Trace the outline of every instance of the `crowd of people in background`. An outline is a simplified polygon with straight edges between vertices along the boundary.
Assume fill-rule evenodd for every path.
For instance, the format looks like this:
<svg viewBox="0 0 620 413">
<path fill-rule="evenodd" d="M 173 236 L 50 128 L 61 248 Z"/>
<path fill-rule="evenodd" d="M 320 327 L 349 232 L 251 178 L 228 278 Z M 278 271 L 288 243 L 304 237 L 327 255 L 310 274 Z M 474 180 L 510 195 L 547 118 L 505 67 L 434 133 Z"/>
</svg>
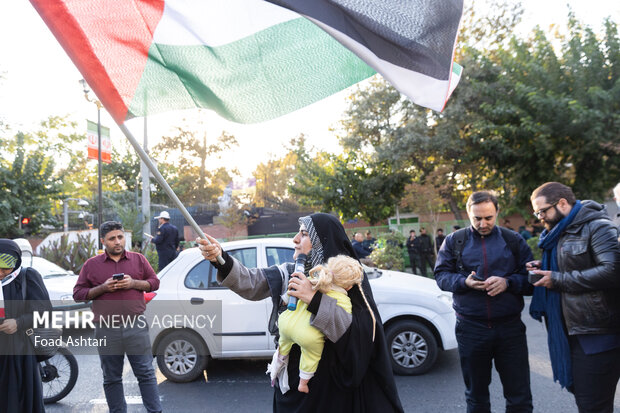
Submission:
<svg viewBox="0 0 620 413">
<path fill-rule="evenodd" d="M 409 261 L 404 266 L 410 268 L 411 273 L 433 278 L 433 270 L 436 264 L 437 254 L 446 238 L 443 228 L 437 228 L 434 239 L 428 234 L 425 227 L 420 227 L 418 235 L 415 229 L 411 229 L 404 245 L 397 245 L 406 250 Z M 376 239 L 371 235 L 371 231 L 367 230 L 364 237 L 364 232 L 356 232 L 352 234 L 351 242 L 358 257 L 371 265 L 373 265 L 369 257 L 375 247 Z M 544 228 L 538 219 L 532 222 L 526 221 L 526 225 L 520 225 L 517 231 L 514 230 L 509 219 L 503 219 L 501 227 L 518 233 L 526 241 L 540 235 Z M 620 183 L 614 190 L 614 197 L 620 205 Z M 462 229 L 460 225 L 452 225 L 450 234 Z M 615 219 L 616 225 L 620 225 L 620 206 L 619 211 Z"/>
<path fill-rule="evenodd" d="M 489 388 L 493 365 L 500 376 L 507 412 L 532 412 L 533 407 L 526 328 L 521 318 L 526 296 L 532 296 L 529 313 L 536 320 L 545 322 L 553 379 L 574 395 L 579 412 L 612 412 L 620 371 L 620 182 L 613 190 L 618 213 L 611 218 L 603 205 L 591 200 L 578 200 L 570 187 L 550 181 L 535 189 L 530 197 L 537 225 L 528 223 L 513 231 L 507 218 L 498 226 L 500 208 L 497 196 L 491 191 L 473 192 L 466 203 L 470 226 L 462 229 L 456 224 L 448 235 L 439 227 L 433 239 L 424 226 L 410 232 L 404 246 L 392 239 L 387 242 L 407 250 L 412 273 L 434 277 L 440 289 L 451 292 L 457 320 L 455 330 L 468 412 L 491 412 Z M 308 258 L 303 274 L 292 262 L 261 269 L 246 268 L 226 253 L 213 237 L 198 242 L 204 257 L 216 267 L 218 281 L 246 299 L 255 300 L 271 298 L 274 304 L 270 322 L 271 334 L 278 334 L 277 320 L 286 309 L 285 294 L 299 299 L 306 326 L 319 330 L 325 346 L 307 378 L 303 369 L 303 348 L 282 354 L 273 368 L 274 411 L 403 411 L 389 361 L 386 340 L 369 284 L 360 266 L 378 246 L 371 232 L 356 232 L 350 242 L 340 221 L 332 215 L 317 213 L 299 219 L 300 230 L 293 240 L 296 255 Z M 0 389 L 6 397 L 0 398 L 0 411 L 44 412 L 37 359 L 23 331 L 32 326 L 32 312 L 49 310 L 52 306 L 40 275 L 31 268 L 21 268 L 21 248 L 12 240 L 0 238 Z M 89 259 L 82 268 L 72 295 L 76 301 L 92 300 L 95 319 L 116 313 L 115 299 L 133 302 L 128 314 L 136 317 L 144 312 L 144 294 L 160 287 L 157 275 L 143 255 L 125 250 L 124 228 L 120 222 L 104 222 L 100 229 L 104 253 Z M 139 328 L 110 329 L 97 325 L 95 337 L 111 336 L 113 345 L 99 350 L 106 400 L 111 411 L 126 411 L 122 373 L 125 354 L 139 383 L 144 407 L 150 412 L 162 411 L 147 329 Z M 314 288 L 307 277 L 315 270 L 331 263 L 330 259 L 345 261 L 360 272 L 349 285 L 332 284 L 324 293 Z M 164 211 L 156 217 L 161 225 L 152 241 L 158 248 L 160 270 L 176 257 L 179 242 L 178 231 L 170 222 L 169 212 Z M 527 241 L 538 236 L 537 246 L 542 252 L 542 260 L 535 260 Z M 338 294 L 348 299 L 337 305 Z"/>
</svg>

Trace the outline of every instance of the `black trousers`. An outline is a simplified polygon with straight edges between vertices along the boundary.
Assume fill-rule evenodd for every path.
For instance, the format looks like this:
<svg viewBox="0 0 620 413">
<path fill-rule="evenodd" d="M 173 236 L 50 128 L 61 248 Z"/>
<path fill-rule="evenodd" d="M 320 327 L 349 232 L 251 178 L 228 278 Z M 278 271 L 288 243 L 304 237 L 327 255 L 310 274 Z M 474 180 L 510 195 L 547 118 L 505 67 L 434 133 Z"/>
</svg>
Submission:
<svg viewBox="0 0 620 413">
<path fill-rule="evenodd" d="M 419 268 L 419 258 L 417 254 L 408 253 L 410 262 L 410 264 L 412 271 L 413 274 L 417 274 L 417 270 L 415 269 Z"/>
<path fill-rule="evenodd" d="M 430 268 L 431 273 L 431 277 L 432 279 L 435 264 L 433 258 L 434 258 L 433 254 L 429 252 L 430 253 L 421 253 L 419 258 L 421 274 L 422 276 L 427 277 L 426 263 Z"/>
<path fill-rule="evenodd" d="M 530 413 L 533 409 L 531 392 L 527 342 L 525 333 L 526 328 L 520 319 L 491 326 L 465 320 L 457 319 L 456 331 L 461 367 L 466 389 L 467 413 L 491 413 L 489 386 L 492 376 L 492 368 L 493 362 L 502 382 L 507 413 Z"/>
<path fill-rule="evenodd" d="M 165 250 L 157 251 L 158 253 L 158 271 L 160 271 L 164 269 L 167 265 L 175 259 L 177 254 L 176 250 L 171 249 L 167 249 Z"/>
<path fill-rule="evenodd" d="M 572 371 L 574 387 L 574 393 L 579 413 L 612 413 L 614 409 L 614 399 L 617 385 L 620 378 L 620 348 L 613 349 L 605 352 L 589 355 L 585 354 L 576 337 L 570 337 L 569 342 L 571 351 Z"/>
</svg>

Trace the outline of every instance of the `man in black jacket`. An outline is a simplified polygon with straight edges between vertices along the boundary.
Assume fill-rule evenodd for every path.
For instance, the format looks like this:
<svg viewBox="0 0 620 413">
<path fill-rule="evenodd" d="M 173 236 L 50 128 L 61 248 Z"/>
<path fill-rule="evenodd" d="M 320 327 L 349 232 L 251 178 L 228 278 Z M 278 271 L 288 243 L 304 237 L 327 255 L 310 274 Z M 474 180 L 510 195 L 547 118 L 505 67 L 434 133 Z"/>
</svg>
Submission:
<svg viewBox="0 0 620 413">
<path fill-rule="evenodd" d="M 410 235 L 406 242 L 406 246 L 410 262 L 411 269 L 413 274 L 417 274 L 417 270 L 420 266 L 419 261 L 419 253 L 416 238 L 417 240 L 415 230 L 410 230 Z"/>
<path fill-rule="evenodd" d="M 445 239 L 445 236 L 442 228 L 438 228 L 436 232 L 435 243 L 437 251 L 440 249 L 442 244 Z"/>
<path fill-rule="evenodd" d="M 171 262 L 176 258 L 178 248 L 180 243 L 177 226 L 170 224 L 170 214 L 166 211 L 162 211 L 159 215 L 154 218 L 159 220 L 159 226 L 157 236 L 152 239 L 152 243 L 155 244 L 158 255 L 158 271 L 162 270 Z"/>
<path fill-rule="evenodd" d="M 420 229 L 420 234 L 414 242 L 417 247 L 419 255 L 419 259 L 421 274 L 422 276 L 426 277 L 427 275 L 426 265 L 428 264 L 432 273 L 435 265 L 434 254 L 434 249 L 433 242 L 430 236 L 426 233 L 426 229 L 422 226 Z"/>
<path fill-rule="evenodd" d="M 533 191 L 531 198 L 534 214 L 544 225 L 545 229 L 541 235 L 539 245 L 543 250 L 543 260 L 528 263 L 528 269 L 542 278 L 534 284 L 536 288 L 530 310 L 533 317 L 539 319 L 544 316 L 546 320 L 554 379 L 574 393 L 579 412 L 612 412 L 614 408 L 614 397 L 620 374 L 620 249 L 618 245 L 618 231 L 609 218 L 603 206 L 593 201 L 578 201 L 570 188 L 557 182 L 548 182 Z"/>
</svg>

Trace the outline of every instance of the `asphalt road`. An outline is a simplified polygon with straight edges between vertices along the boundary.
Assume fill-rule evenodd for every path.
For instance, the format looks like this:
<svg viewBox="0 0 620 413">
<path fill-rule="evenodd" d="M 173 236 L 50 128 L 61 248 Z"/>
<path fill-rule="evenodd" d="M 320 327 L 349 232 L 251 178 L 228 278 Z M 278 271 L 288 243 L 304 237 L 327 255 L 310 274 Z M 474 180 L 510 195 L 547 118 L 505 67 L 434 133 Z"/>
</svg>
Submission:
<svg viewBox="0 0 620 413">
<path fill-rule="evenodd" d="M 273 392 L 265 373 L 267 360 L 212 360 L 203 379 L 191 383 L 181 384 L 169 382 L 157 371 L 160 392 L 164 411 L 180 413 L 270 412 Z M 461 413 L 465 411 L 464 387 L 460 373 L 458 354 L 456 350 L 441 353 L 433 370 L 422 376 L 396 376 L 396 381 L 403 406 L 406 412 L 435 413 Z M 535 411 L 549 413 L 577 412 L 572 395 L 553 382 L 546 341 L 546 333 L 542 325 L 525 314 L 523 318 L 527 326 L 533 398 Z M 77 385 L 67 397 L 56 404 L 47 406 L 47 412 L 107 412 L 102 385 L 102 378 L 98 356 L 77 356 L 80 370 Z M 125 367 L 125 392 L 130 412 L 144 412 L 137 382 L 127 361 Z M 504 405 L 501 385 L 498 375 L 494 374 L 490 389 L 493 412 L 504 412 Z M 620 413 L 620 388 L 616 394 L 614 412 Z"/>
</svg>

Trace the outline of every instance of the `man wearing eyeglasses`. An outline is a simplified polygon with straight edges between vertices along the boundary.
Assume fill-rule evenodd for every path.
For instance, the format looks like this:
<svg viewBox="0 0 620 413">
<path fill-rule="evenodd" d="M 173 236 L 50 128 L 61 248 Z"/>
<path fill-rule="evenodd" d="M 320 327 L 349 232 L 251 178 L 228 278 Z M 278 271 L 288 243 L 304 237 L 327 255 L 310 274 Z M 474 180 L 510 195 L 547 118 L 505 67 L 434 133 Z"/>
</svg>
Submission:
<svg viewBox="0 0 620 413">
<path fill-rule="evenodd" d="M 527 263 L 528 270 L 542 278 L 534 284 L 535 290 L 530 309 L 531 315 L 540 322 L 544 316 L 547 327 L 549 348 L 554 379 L 573 393 L 580 413 L 589 412 L 612 412 L 614 408 L 614 397 L 620 374 L 620 252 L 617 227 L 611 222 L 603 205 L 590 200 L 578 201 L 570 187 L 557 182 L 547 182 L 533 191 L 531 201 L 535 216 L 542 222 L 545 228 L 540 237 L 539 246 L 543 251 L 543 260 Z"/>
<path fill-rule="evenodd" d="M 503 393 L 506 399 L 506 412 L 533 412 L 526 330 L 521 318 L 524 302 L 523 295 L 530 295 L 532 288 L 527 280 L 526 263 L 533 260 L 531 251 L 524 239 L 515 232 L 496 225 L 499 210 L 498 201 L 495 195 L 488 190 L 472 193 L 467 202 L 467 210 L 472 226 L 450 233 L 445 239 L 439 251 L 434 273 L 437 284 L 443 290 L 453 292 L 453 306 L 457 315 L 456 334 L 462 372 L 466 389 L 467 413 L 491 413 L 489 390 L 493 363 L 498 372 L 503 386 Z"/>
</svg>

